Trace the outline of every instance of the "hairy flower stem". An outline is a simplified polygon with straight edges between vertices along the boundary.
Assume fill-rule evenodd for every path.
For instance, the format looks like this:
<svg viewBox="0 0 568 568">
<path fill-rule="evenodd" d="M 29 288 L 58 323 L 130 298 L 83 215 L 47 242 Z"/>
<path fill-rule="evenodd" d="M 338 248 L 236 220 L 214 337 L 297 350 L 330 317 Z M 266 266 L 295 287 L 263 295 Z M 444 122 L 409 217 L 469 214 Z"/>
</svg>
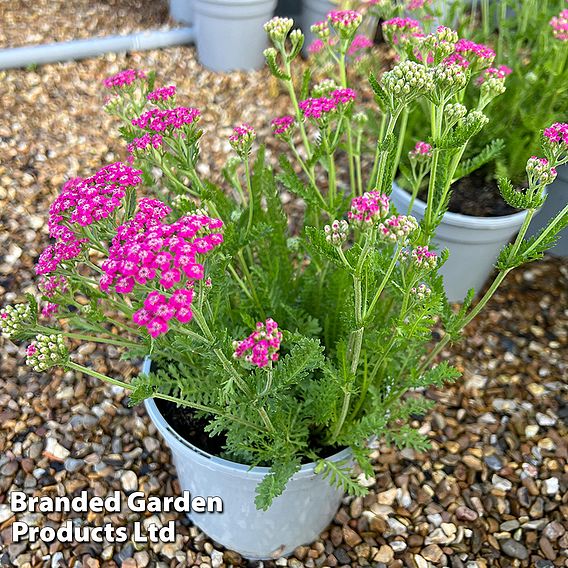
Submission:
<svg viewBox="0 0 568 568">
<path fill-rule="evenodd" d="M 387 150 L 383 149 L 384 142 L 394 131 L 399 117 L 403 107 L 399 107 L 394 113 L 389 115 L 389 119 L 385 131 L 381 128 L 381 134 L 378 141 L 371 175 L 368 183 L 367 190 L 368 191 L 378 186 L 379 180 L 382 180 L 386 172 L 386 166 L 388 161 L 389 153 L 388 148 Z"/>
<path fill-rule="evenodd" d="M 253 196 L 252 183 L 250 173 L 250 167 L 248 158 L 244 160 L 245 172 L 246 179 L 249 196 L 249 214 L 246 232 L 249 233 L 251 229 L 253 220 L 254 210 L 254 200 Z"/>
<path fill-rule="evenodd" d="M 400 127 L 399 131 L 397 149 L 396 154 L 391 174 L 391 178 L 394 179 L 396 175 L 400 161 L 404 144 L 408 121 L 409 113 L 408 107 L 405 107 L 402 113 Z"/>
<path fill-rule="evenodd" d="M 333 152 L 329 146 L 329 142 L 327 136 L 327 131 L 322 133 L 322 137 L 324 141 L 324 146 L 328 160 L 328 186 L 329 211 L 333 212 L 335 207 L 336 187 L 336 174 L 334 156 Z"/>
<path fill-rule="evenodd" d="M 290 62 L 284 54 L 286 73 L 291 79 L 285 81 L 288 90 L 289 96 L 293 106 L 295 115 L 299 126 L 302 140 L 309 160 L 312 154 L 312 150 L 302 118 L 302 114 L 300 110 L 293 80 L 292 75 Z M 313 175 L 313 167 L 311 170 Z"/>
<path fill-rule="evenodd" d="M 381 282 L 369 307 L 364 315 L 365 319 L 372 314 L 373 310 L 381 295 L 386 285 L 389 281 L 391 275 L 395 267 L 403 247 L 397 246 L 394 253 L 386 273 Z"/>
<path fill-rule="evenodd" d="M 362 172 L 361 161 L 361 150 L 362 134 L 362 130 L 360 130 L 357 135 L 356 144 L 356 148 L 354 157 L 355 163 L 356 172 L 357 194 L 359 196 L 363 196 Z"/>
</svg>

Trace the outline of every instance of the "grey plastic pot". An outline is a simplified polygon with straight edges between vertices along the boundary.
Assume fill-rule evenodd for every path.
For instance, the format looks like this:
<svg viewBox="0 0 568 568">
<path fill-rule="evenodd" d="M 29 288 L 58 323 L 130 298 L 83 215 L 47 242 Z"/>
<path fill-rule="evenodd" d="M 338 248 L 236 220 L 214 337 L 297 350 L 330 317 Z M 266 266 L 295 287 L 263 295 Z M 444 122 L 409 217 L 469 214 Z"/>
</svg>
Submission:
<svg viewBox="0 0 568 568">
<path fill-rule="evenodd" d="M 558 175 L 555 181 L 549 186 L 547 198 L 539 214 L 531 224 L 527 235 L 531 236 L 536 234 L 545 227 L 549 220 L 555 216 L 565 207 L 568 202 L 568 165 L 564 165 L 558 168 Z M 560 238 L 556 245 L 548 250 L 551 254 L 559 256 L 568 257 L 568 228 L 564 228 L 560 233 Z"/>
<path fill-rule="evenodd" d="M 301 28 L 305 35 L 304 51 L 314 41 L 315 37 L 310 30 L 310 28 L 314 23 L 328 19 L 327 18 L 327 14 L 332 10 L 338 8 L 338 5 L 330 1 L 332 0 L 303 0 L 302 6 L 301 23 Z"/>
<path fill-rule="evenodd" d="M 201 63 L 206 67 L 214 71 L 250 70 L 260 68 L 264 63 L 263 51 L 267 46 L 267 37 L 263 26 L 273 15 L 277 0 L 193 0 L 193 6 L 198 56 Z"/>
<path fill-rule="evenodd" d="M 169 12 L 172 19 L 178 22 L 190 25 L 193 23 L 193 0 L 169 0 Z"/>
<path fill-rule="evenodd" d="M 283 494 L 275 499 L 268 511 L 257 511 L 254 502 L 256 486 L 270 471 L 265 467 L 250 467 L 213 456 L 191 444 L 177 434 L 166 421 L 151 398 L 144 402 L 149 416 L 171 450 L 181 489 L 190 491 L 192 497 L 220 496 L 223 502 L 223 513 L 191 513 L 189 518 L 213 540 L 249 559 L 258 560 L 276 558 L 290 554 L 296 547 L 314 541 L 329 524 L 336 512 L 343 496 L 343 491 L 330 485 L 322 476 L 314 473 L 315 463 L 306 464 L 290 479 Z M 351 458 L 350 450 L 346 449 L 328 459 L 337 462 Z M 150 369 L 150 360 L 146 359 L 142 371 L 147 373 Z"/>
<path fill-rule="evenodd" d="M 500 251 L 520 229 L 526 215 L 524 211 L 510 215 L 497 217 L 484 217 L 470 216 L 448 212 L 444 216 L 436 231 L 433 241 L 440 250 L 446 248 L 450 251 L 449 258 L 440 271 L 444 279 L 444 285 L 449 300 L 453 302 L 462 301 L 470 287 L 479 292 L 492 271 Z M 394 183 L 391 199 L 400 213 L 406 214 L 410 205 L 411 195 Z M 416 198 L 411 212 L 420 221 L 423 217 L 427 204 Z"/>
</svg>

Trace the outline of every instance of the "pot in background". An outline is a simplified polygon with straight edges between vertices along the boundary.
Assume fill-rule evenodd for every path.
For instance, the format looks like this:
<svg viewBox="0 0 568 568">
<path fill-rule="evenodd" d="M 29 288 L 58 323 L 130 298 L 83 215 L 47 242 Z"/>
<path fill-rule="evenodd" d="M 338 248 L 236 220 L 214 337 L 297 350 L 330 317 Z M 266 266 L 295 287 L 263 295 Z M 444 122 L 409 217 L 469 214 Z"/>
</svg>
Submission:
<svg viewBox="0 0 568 568">
<path fill-rule="evenodd" d="M 178 435 L 166 421 L 151 398 L 144 402 L 149 416 L 171 450 L 181 489 L 190 491 L 192 497 L 220 496 L 223 501 L 223 513 L 191 513 L 189 518 L 212 539 L 247 558 L 256 560 L 276 558 L 290 554 L 298 546 L 314 541 L 333 519 L 343 497 L 343 491 L 330 485 L 322 476 L 314 473 L 315 463 L 305 464 L 289 481 L 283 494 L 275 499 L 268 511 L 258 511 L 254 504 L 256 485 L 270 472 L 268 467 L 251 467 L 226 460 L 212 455 L 196 447 Z M 338 462 L 351 458 L 350 450 L 346 449 L 327 459 Z M 143 374 L 150 371 L 150 360 L 146 358 L 142 370 Z"/>
<path fill-rule="evenodd" d="M 304 48 L 304 52 L 307 52 L 307 48 L 316 38 L 309 29 L 316 22 L 327 20 L 327 14 L 334 9 L 338 9 L 338 5 L 330 0 L 303 0 L 302 5 L 302 11 L 300 23 L 300 27 L 305 36 Z"/>
<path fill-rule="evenodd" d="M 176 21 L 184 24 L 189 25 L 193 24 L 193 0 L 169 0 L 169 13 L 171 18 Z"/>
<path fill-rule="evenodd" d="M 555 216 L 565 207 L 568 202 L 568 165 L 564 165 L 558 168 L 558 175 L 556 179 L 548 188 L 548 194 L 545 202 L 541 209 L 541 214 L 532 221 L 528 231 L 527 236 L 532 236 L 537 234 L 547 225 L 549 220 Z M 568 258 L 568 228 L 564 228 L 559 234 L 559 240 L 556 245 L 549 250 L 550 254 Z"/>
<path fill-rule="evenodd" d="M 251 70 L 261 68 L 264 64 L 263 52 L 269 43 L 263 25 L 272 17 L 276 4 L 276 0 L 193 0 L 193 7 L 197 48 L 199 60 L 204 66 L 214 71 Z"/>
<path fill-rule="evenodd" d="M 440 270 L 448 299 L 452 302 L 462 302 L 470 288 L 474 288 L 476 292 L 480 290 L 493 270 L 495 262 L 501 250 L 519 230 L 526 216 L 526 210 L 509 215 L 497 217 L 481 217 L 464 215 L 450 212 L 445 213 L 432 241 L 440 251 L 446 247 L 449 251 L 449 258 Z M 411 195 L 394 183 L 391 198 L 399 213 L 406 214 L 411 200 Z M 423 218 L 426 207 L 425 203 L 417 198 L 413 205 L 411 214 L 419 220 Z"/>
</svg>

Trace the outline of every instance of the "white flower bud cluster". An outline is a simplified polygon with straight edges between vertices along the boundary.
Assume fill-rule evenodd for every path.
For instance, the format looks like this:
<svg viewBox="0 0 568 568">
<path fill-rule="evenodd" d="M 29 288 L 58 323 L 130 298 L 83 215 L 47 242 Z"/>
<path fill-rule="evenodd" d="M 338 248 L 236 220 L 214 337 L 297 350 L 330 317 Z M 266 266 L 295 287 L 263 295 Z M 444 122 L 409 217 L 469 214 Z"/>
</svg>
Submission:
<svg viewBox="0 0 568 568">
<path fill-rule="evenodd" d="M 294 20 L 290 18 L 275 17 L 264 24 L 264 29 L 267 33 L 272 41 L 276 43 L 282 43 L 288 35 L 294 24 Z"/>
<path fill-rule="evenodd" d="M 459 120 L 466 116 L 467 112 L 467 108 L 463 104 L 457 103 L 447 104 L 444 108 L 444 115 L 446 119 L 448 125 L 453 125 Z"/>
<path fill-rule="evenodd" d="M 418 96 L 430 88 L 431 82 L 426 68 L 422 65 L 409 60 L 405 60 L 396 66 L 390 71 L 384 73 L 382 77 L 382 84 L 387 93 L 389 93 L 396 103 L 397 99 L 401 100 L 405 103 Z"/>
<path fill-rule="evenodd" d="M 326 21 L 324 21 L 313 24 L 310 29 L 313 34 L 318 38 L 322 40 L 325 40 L 329 38 L 331 34 L 329 27 Z"/>
<path fill-rule="evenodd" d="M 502 94 L 506 91 L 505 83 L 506 77 L 499 77 L 495 75 L 488 75 L 483 81 L 480 86 L 482 97 L 488 100 L 491 100 L 496 97 Z"/>
<path fill-rule="evenodd" d="M 443 63 L 431 69 L 430 78 L 436 88 L 437 94 L 442 98 L 444 98 L 450 94 L 455 93 L 463 89 L 467 83 L 467 74 L 461 66 L 453 64 L 448 65 Z"/>
<path fill-rule="evenodd" d="M 411 289 L 411 293 L 415 296 L 417 300 L 422 301 L 431 294 L 431 289 L 423 283 L 418 286 Z"/>
<path fill-rule="evenodd" d="M 347 239 L 349 226 L 346 220 L 334 220 L 331 224 L 324 227 L 324 231 L 326 234 L 326 240 L 335 246 L 339 246 L 344 243 Z"/>
<path fill-rule="evenodd" d="M 54 366 L 61 365 L 67 361 L 69 354 L 64 342 L 64 337 L 60 334 L 53 334 L 47 335 L 41 334 L 35 337 L 35 340 L 28 346 L 26 364 L 32 368 L 35 372 L 42 372 Z"/>
<path fill-rule="evenodd" d="M 482 112 L 477 110 L 473 110 L 468 113 L 462 120 L 462 127 L 468 128 L 473 125 L 478 124 L 482 127 L 489 122 L 489 118 Z"/>
<path fill-rule="evenodd" d="M 8 338 L 12 338 L 18 334 L 36 323 L 31 306 L 28 304 L 18 304 L 13 306 L 10 305 L 0 311 L 0 330 L 3 336 Z"/>
<path fill-rule="evenodd" d="M 312 96 L 316 98 L 323 97 L 329 97 L 332 92 L 340 88 L 340 86 L 332 79 L 324 79 L 314 86 L 312 90 Z"/>
</svg>

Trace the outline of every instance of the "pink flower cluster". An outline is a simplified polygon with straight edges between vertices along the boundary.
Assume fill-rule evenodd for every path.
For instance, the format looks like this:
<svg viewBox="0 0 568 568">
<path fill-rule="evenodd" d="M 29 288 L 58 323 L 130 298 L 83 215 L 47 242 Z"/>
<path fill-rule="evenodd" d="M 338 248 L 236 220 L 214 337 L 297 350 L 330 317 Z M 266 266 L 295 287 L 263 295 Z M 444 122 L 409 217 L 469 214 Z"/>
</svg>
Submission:
<svg viewBox="0 0 568 568">
<path fill-rule="evenodd" d="M 308 47 L 308 52 L 312 54 L 320 53 L 323 50 L 325 46 L 324 42 L 320 39 L 315 39 Z"/>
<path fill-rule="evenodd" d="M 348 219 L 359 225 L 371 225 L 378 221 L 382 218 L 386 216 L 389 210 L 389 200 L 388 196 L 377 191 L 371 191 L 365 193 L 361 196 L 353 198 L 351 202 L 351 209 L 348 213 Z"/>
<path fill-rule="evenodd" d="M 41 275 L 50 273 L 57 269 L 59 264 L 77 257 L 81 253 L 82 245 L 86 240 L 78 236 L 69 226 L 74 224 L 85 227 L 108 217 L 120 206 L 128 188 L 133 187 L 140 183 L 142 172 L 122 163 L 118 162 L 106 166 L 89 178 L 74 178 L 65 183 L 60 194 L 50 206 L 48 224 L 51 237 L 56 239 L 55 243 L 46 247 L 40 256 L 36 268 L 36 273 Z"/>
<path fill-rule="evenodd" d="M 121 88 L 130 85 L 139 79 L 145 79 L 146 75 L 143 71 L 131 69 L 127 69 L 105 79 L 104 79 L 103 83 L 106 88 Z"/>
<path fill-rule="evenodd" d="M 283 135 L 288 133 L 294 125 L 295 121 L 294 117 L 289 115 L 284 116 L 276 118 L 272 120 L 271 124 L 273 131 L 274 135 Z"/>
<path fill-rule="evenodd" d="M 501 65 L 497 68 L 493 67 L 486 69 L 482 76 L 478 80 L 479 84 L 483 83 L 487 79 L 493 77 L 499 79 L 504 79 L 513 72 L 512 69 L 505 65 Z"/>
<path fill-rule="evenodd" d="M 38 285 L 39 290 L 44 296 L 48 298 L 52 298 L 58 294 L 65 294 L 67 291 L 68 282 L 67 278 L 63 276 L 54 275 L 49 277 L 42 276 L 39 280 Z"/>
<path fill-rule="evenodd" d="M 407 17 L 394 17 L 394 18 L 387 20 L 382 23 L 382 29 L 386 34 L 391 36 L 398 32 L 407 33 L 418 32 L 422 30 L 420 22 L 415 19 Z"/>
<path fill-rule="evenodd" d="M 191 289 L 195 280 L 203 279 L 204 267 L 199 261 L 198 255 L 204 256 L 223 242 L 223 236 L 220 232 L 223 222 L 203 215 L 184 216 L 169 225 L 162 220 L 172 211 L 160 201 L 149 199 L 140 199 L 137 215 L 119 228 L 109 249 L 109 255 L 102 265 L 103 274 L 99 284 L 102 291 L 113 289 L 120 294 L 131 293 L 136 284 L 145 284 L 156 279 L 163 290 L 178 288 L 168 300 L 162 292 L 154 291 L 146 297 L 143 307 L 134 314 L 133 320 L 137 325 L 145 326 L 152 337 L 168 332 L 168 320 L 174 318 L 183 323 L 189 322 L 192 316 L 190 307 L 193 296 Z"/>
<path fill-rule="evenodd" d="M 332 112 L 336 111 L 340 105 L 345 105 L 355 100 L 357 94 L 351 89 L 346 88 L 342 89 L 337 89 L 332 92 L 330 97 L 313 97 L 300 102 L 299 107 L 306 118 L 319 119 Z"/>
<path fill-rule="evenodd" d="M 406 5 L 406 9 L 410 11 L 413 11 L 418 10 L 424 8 L 425 5 L 429 4 L 431 0 L 409 0 Z"/>
<path fill-rule="evenodd" d="M 170 129 L 179 129 L 187 125 L 191 125 L 197 122 L 200 118 L 201 113 L 198 109 L 191 107 L 178 107 L 171 109 L 152 109 L 144 113 L 138 118 L 132 119 L 132 124 L 146 130 L 154 132 L 163 132 Z"/>
<path fill-rule="evenodd" d="M 233 341 L 234 354 L 233 356 L 238 359 L 242 358 L 249 363 L 262 368 L 268 365 L 270 361 L 277 361 L 279 357 L 279 351 L 282 338 L 282 333 L 278 330 L 278 325 L 273 319 L 269 318 L 263 323 L 259 321 L 256 326 L 256 330 L 245 339 L 241 341 Z"/>
<path fill-rule="evenodd" d="M 229 138 L 230 145 L 241 158 L 242 159 L 246 158 L 249 154 L 253 143 L 256 137 L 256 131 L 249 125 L 245 123 L 233 128 L 233 132 Z"/>
<path fill-rule="evenodd" d="M 408 235 L 419 226 L 415 218 L 411 216 L 401 215 L 394 215 L 378 224 L 379 236 L 385 240 L 393 242 L 400 240 L 405 240 Z"/>
<path fill-rule="evenodd" d="M 420 268 L 428 269 L 432 269 L 436 266 L 437 260 L 437 256 L 435 252 L 429 251 L 428 246 L 418 246 L 412 250 L 412 259 L 415 265 Z"/>
<path fill-rule="evenodd" d="M 133 154 L 136 150 L 145 151 L 148 147 L 152 147 L 155 149 L 159 148 L 162 144 L 163 140 L 162 136 L 158 134 L 154 134 L 146 133 L 142 137 L 134 138 L 132 142 L 127 146 L 129 153 Z"/>
<path fill-rule="evenodd" d="M 373 41 L 366 36 L 359 34 L 361 35 L 356 35 L 348 49 L 348 55 L 352 56 L 365 49 L 373 47 Z"/>
<path fill-rule="evenodd" d="M 354 10 L 333 10 L 328 15 L 328 19 L 334 27 L 341 30 L 352 31 L 358 27 L 362 21 L 362 14 Z"/>
<path fill-rule="evenodd" d="M 49 211 L 49 225 L 51 237 L 60 238 L 69 229 L 68 224 L 77 224 L 84 227 L 106 218 L 114 212 L 120 205 L 128 187 L 134 187 L 140 183 L 142 171 L 134 169 L 120 162 L 117 162 L 104 167 L 92 176 L 86 179 L 74 178 L 65 183 L 59 195 L 51 205 Z"/>
<path fill-rule="evenodd" d="M 458 40 L 455 46 L 455 52 L 444 61 L 449 64 L 457 64 L 465 68 L 469 67 L 469 65 L 478 62 L 485 64 L 490 64 L 494 59 L 496 54 L 493 49 L 483 44 L 479 44 L 463 38 Z"/>
<path fill-rule="evenodd" d="M 55 303 L 49 302 L 47 302 L 44 306 L 41 311 L 41 317 L 45 319 L 48 319 L 58 311 L 59 305 Z"/>
<path fill-rule="evenodd" d="M 161 101 L 165 101 L 169 99 L 174 97 L 176 93 L 176 87 L 172 85 L 172 86 L 165 87 L 159 88 L 151 92 L 147 95 L 147 99 L 152 102 L 156 103 Z"/>
<path fill-rule="evenodd" d="M 432 153 L 432 146 L 426 142 L 420 141 L 416 143 L 414 149 L 410 153 L 410 157 L 418 158 L 419 157 L 430 157 Z"/>
<path fill-rule="evenodd" d="M 554 37 L 560 41 L 568 41 L 568 9 L 566 9 L 561 11 L 559 15 L 554 17 L 550 21 L 550 25 L 552 28 Z"/>
<path fill-rule="evenodd" d="M 563 144 L 568 146 L 568 123 L 554 123 L 549 127 L 545 129 L 543 133 L 546 138 L 551 142 L 557 144 Z"/>
<path fill-rule="evenodd" d="M 552 183 L 557 176 L 557 172 L 556 168 L 550 166 L 549 160 L 545 158 L 540 158 L 536 156 L 531 156 L 527 162 L 526 170 L 529 177 L 529 182 L 535 182 L 540 185 L 546 185 Z"/>
</svg>

